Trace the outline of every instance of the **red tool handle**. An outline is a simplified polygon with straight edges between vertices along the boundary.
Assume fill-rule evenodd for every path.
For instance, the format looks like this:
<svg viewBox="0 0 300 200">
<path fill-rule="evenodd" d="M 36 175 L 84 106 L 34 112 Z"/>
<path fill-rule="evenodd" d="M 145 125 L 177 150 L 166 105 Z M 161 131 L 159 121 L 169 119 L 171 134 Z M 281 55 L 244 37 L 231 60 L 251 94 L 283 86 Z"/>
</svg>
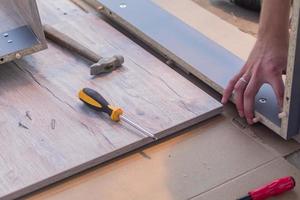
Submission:
<svg viewBox="0 0 300 200">
<path fill-rule="evenodd" d="M 252 200 L 264 200 L 270 197 L 272 197 L 280 194 L 287 191 L 292 190 L 295 186 L 295 182 L 294 178 L 289 176 L 290 177 L 286 177 L 278 179 L 267 185 L 260 188 L 254 190 L 248 193 Z"/>
</svg>

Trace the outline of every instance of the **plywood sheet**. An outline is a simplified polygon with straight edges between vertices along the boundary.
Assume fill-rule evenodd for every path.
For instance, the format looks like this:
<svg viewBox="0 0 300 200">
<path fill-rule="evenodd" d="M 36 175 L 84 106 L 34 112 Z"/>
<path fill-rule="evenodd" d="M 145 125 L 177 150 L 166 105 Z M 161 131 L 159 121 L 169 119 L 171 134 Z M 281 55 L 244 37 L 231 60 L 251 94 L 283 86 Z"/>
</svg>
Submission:
<svg viewBox="0 0 300 200">
<path fill-rule="evenodd" d="M 41 1 L 39 3 L 44 22 L 51 24 L 55 23 L 57 28 L 73 37 L 104 56 L 110 56 L 116 54 L 123 54 L 125 58 L 125 66 L 110 74 L 94 77 L 89 76 L 89 63 L 81 58 L 67 51 L 52 43 L 49 44 L 49 49 L 14 63 L 1 65 L 0 82 L 0 103 L 2 114 L 0 118 L 0 162 L 1 166 L 0 187 L 0 198 L 6 199 L 15 198 L 108 160 L 149 143 L 153 140 L 142 137 L 133 129 L 125 124 L 112 122 L 106 117 L 90 110 L 78 100 L 77 93 L 82 87 L 92 87 L 104 95 L 113 104 L 123 107 L 127 116 L 155 134 L 160 138 L 213 116 L 221 112 L 221 104 L 137 45 L 124 36 L 99 18 L 86 14 L 67 0 Z"/>
</svg>

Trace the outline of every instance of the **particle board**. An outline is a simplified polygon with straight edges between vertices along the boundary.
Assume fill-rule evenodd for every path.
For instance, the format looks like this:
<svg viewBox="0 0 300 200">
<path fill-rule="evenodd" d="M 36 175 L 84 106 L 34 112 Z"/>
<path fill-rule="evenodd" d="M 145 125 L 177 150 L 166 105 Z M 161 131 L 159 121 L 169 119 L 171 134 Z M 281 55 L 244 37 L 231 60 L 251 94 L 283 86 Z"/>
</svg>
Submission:
<svg viewBox="0 0 300 200">
<path fill-rule="evenodd" d="M 300 93 L 299 86 L 300 82 L 299 78 L 300 70 L 298 66 L 300 65 L 299 55 L 300 49 L 299 51 L 300 45 L 300 33 L 299 28 L 300 22 L 299 18 L 300 4 L 300 0 L 294 0 L 293 3 L 292 21 L 292 25 L 290 33 L 289 52 L 287 71 L 285 86 L 285 91 L 283 111 L 285 115 L 282 120 L 281 133 L 284 136 L 288 137 L 290 135 L 298 135 L 297 136 L 299 141 L 299 137 L 298 133 L 300 132 L 299 127 L 300 117 L 299 113 L 300 105 Z"/>
<path fill-rule="evenodd" d="M 176 72 L 157 59 L 98 17 L 87 14 L 67 0 L 38 1 L 42 17 L 44 22 L 53 25 L 64 33 L 68 34 L 103 56 L 111 56 L 115 54 L 122 54 L 125 58 L 124 66 L 110 74 L 94 77 L 89 76 L 89 62 L 78 56 L 67 51 L 55 44 L 49 42 L 49 49 L 14 62 L 1 65 L 0 82 L 0 92 L 1 96 L 0 105 L 3 113 L 0 117 L 1 158 L 0 199 L 9 199 L 16 198 L 45 186 L 145 145 L 154 141 L 149 138 L 141 137 L 136 130 L 125 124 L 112 122 L 107 117 L 90 110 L 78 100 L 77 93 L 82 87 L 90 87 L 100 92 L 114 105 L 122 106 L 127 116 L 155 134 L 159 139 L 221 113 L 222 105 Z"/>
<path fill-rule="evenodd" d="M 112 19 L 151 47 L 163 55 L 199 78 L 220 93 L 222 93 L 230 79 L 240 70 L 245 62 L 217 44 L 163 9 L 151 1 L 144 0 L 138 1 L 129 0 L 123 1 L 98 0 L 99 4 L 103 6 L 100 12 Z M 274 93 L 270 85 L 264 84 L 255 99 L 255 114 L 261 118 L 261 122 L 279 134 L 280 130 L 281 121 L 278 117 L 279 110 Z M 260 101 L 260 99 L 265 99 L 268 101 Z"/>
<path fill-rule="evenodd" d="M 115 162 L 109 164 L 102 167 L 98 167 L 79 176 L 75 177 L 39 193 L 28 197 L 28 200 L 78 200 L 82 199 L 91 200 L 95 200 L 99 198 L 113 200 L 151 200 L 155 199 L 160 200 L 179 200 L 188 199 L 199 194 L 237 177 L 262 165 L 276 159 L 276 155 L 243 133 L 230 123 L 230 117 L 219 116 L 199 125 L 182 132 L 186 133 L 179 136 L 150 147 Z M 209 200 L 220 200 L 218 198 L 206 199 Z"/>
<path fill-rule="evenodd" d="M 211 190 L 204 193 L 198 195 L 190 200 L 199 200 L 222 199 L 236 199 L 245 196 L 249 191 L 253 189 L 258 188 L 276 179 L 287 176 L 293 176 L 296 182 L 297 183 L 300 181 L 299 170 L 293 166 L 289 164 L 286 160 L 282 158 L 278 158 L 268 163 L 242 175 L 219 186 Z M 299 184 L 296 184 L 295 190 L 290 191 L 276 197 L 270 198 L 276 200 L 296 200 L 300 199 L 300 188 Z"/>
</svg>

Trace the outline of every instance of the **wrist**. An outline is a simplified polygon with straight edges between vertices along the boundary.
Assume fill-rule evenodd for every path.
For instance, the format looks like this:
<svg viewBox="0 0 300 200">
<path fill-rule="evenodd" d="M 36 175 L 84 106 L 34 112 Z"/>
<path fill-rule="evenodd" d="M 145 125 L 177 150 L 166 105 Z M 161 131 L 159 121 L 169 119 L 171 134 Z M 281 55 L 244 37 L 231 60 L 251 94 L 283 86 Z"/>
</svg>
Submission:
<svg viewBox="0 0 300 200">
<path fill-rule="evenodd" d="M 287 50 L 288 49 L 289 41 L 289 35 L 288 31 L 286 32 L 280 32 L 282 33 L 276 32 L 266 32 L 258 34 L 257 39 L 257 43 L 268 47 L 272 46 L 276 46 L 283 49 L 283 50 Z"/>
</svg>

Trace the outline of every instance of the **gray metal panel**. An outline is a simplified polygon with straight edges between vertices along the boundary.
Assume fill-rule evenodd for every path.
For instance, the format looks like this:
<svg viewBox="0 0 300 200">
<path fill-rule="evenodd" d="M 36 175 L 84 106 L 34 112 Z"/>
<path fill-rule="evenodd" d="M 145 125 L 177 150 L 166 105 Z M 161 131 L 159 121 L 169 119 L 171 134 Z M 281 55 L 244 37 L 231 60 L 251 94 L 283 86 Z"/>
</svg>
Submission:
<svg viewBox="0 0 300 200">
<path fill-rule="evenodd" d="M 108 16 L 117 16 L 127 23 L 121 23 L 122 26 L 126 28 L 141 39 L 149 44 L 150 39 L 153 49 L 160 45 L 161 49 L 155 49 L 162 53 L 168 55 L 168 53 L 175 55 L 177 59 L 190 66 L 189 71 L 213 87 L 219 92 L 223 91 L 231 77 L 240 70 L 245 62 L 214 42 L 166 11 L 162 9 L 154 3 L 148 0 L 98 0 L 105 8 L 109 10 Z M 265 84 L 256 96 L 255 110 L 264 116 L 279 128 L 282 122 L 278 117 L 279 109 L 277 105 L 275 95 L 271 87 Z M 258 100 L 261 98 L 267 99 L 266 103 L 261 104 Z M 176 61 L 173 57 L 170 58 Z"/>
<path fill-rule="evenodd" d="M 37 38 L 33 32 L 32 31 L 30 27 L 26 26 L 23 26 L 0 34 L 0 58 L 12 53 L 20 51 L 25 49 L 30 48 L 38 44 L 39 44 L 39 42 Z"/>
</svg>

